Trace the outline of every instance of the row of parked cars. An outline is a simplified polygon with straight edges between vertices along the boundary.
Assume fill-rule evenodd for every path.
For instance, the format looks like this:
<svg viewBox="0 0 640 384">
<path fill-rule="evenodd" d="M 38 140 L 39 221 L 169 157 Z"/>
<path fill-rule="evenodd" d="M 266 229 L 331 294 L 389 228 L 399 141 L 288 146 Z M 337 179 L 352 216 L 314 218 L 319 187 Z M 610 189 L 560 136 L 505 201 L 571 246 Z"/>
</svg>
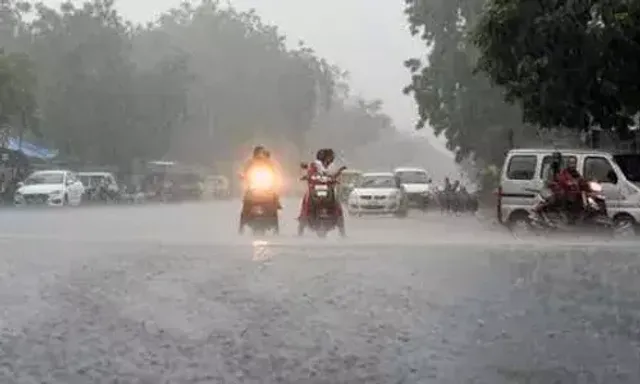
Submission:
<svg viewBox="0 0 640 384">
<path fill-rule="evenodd" d="M 156 174 L 144 187 L 128 187 L 118 183 L 116 177 L 111 172 L 73 172 L 69 170 L 40 170 L 32 173 L 23 181 L 18 184 L 14 197 L 14 202 L 16 206 L 37 205 L 60 206 L 76 206 L 83 203 L 128 202 L 138 202 L 156 199 L 162 201 L 181 199 L 199 199 L 207 197 L 228 197 L 229 193 L 227 180 L 220 176 L 215 176 L 209 179 L 191 178 L 183 177 L 178 180 L 174 177 L 168 177 L 158 178 Z"/>
</svg>

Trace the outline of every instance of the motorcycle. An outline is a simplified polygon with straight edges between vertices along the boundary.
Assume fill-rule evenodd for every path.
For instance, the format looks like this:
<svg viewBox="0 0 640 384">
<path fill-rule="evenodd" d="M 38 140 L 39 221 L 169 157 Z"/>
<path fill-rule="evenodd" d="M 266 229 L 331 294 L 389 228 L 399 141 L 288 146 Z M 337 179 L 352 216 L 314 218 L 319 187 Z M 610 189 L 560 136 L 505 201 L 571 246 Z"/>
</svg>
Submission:
<svg viewBox="0 0 640 384">
<path fill-rule="evenodd" d="M 572 202 L 570 201 L 561 202 L 551 207 L 548 207 L 542 214 L 542 220 L 537 220 L 530 223 L 533 228 L 541 231 L 550 232 L 591 231 L 598 232 L 613 233 L 614 227 L 613 220 L 609 218 L 605 197 L 602 193 L 602 187 L 598 182 L 589 181 L 581 193 L 581 200 Z M 538 194 L 538 198 L 542 198 L 540 190 L 529 190 Z"/>
<path fill-rule="evenodd" d="M 251 170 L 248 175 L 247 179 L 248 185 L 244 204 L 248 204 L 246 223 L 251 229 L 254 235 L 262 235 L 271 229 L 275 234 L 279 234 L 279 226 L 278 203 L 275 176 L 271 169 L 259 167 Z"/>
<path fill-rule="evenodd" d="M 343 217 L 337 212 L 336 207 L 338 203 L 335 186 L 338 182 L 337 178 L 339 175 L 334 176 L 322 175 L 312 175 L 310 181 L 307 176 L 303 176 L 301 180 L 310 182 L 311 187 L 309 193 L 310 203 L 310 211 L 307 220 L 300 220 L 298 227 L 298 234 L 302 235 L 306 227 L 314 231 L 321 238 L 325 238 L 329 232 L 336 228 L 338 229 L 341 236 L 346 236 L 346 232 Z M 301 164 L 301 168 L 305 170 L 309 168 L 307 164 Z"/>
</svg>

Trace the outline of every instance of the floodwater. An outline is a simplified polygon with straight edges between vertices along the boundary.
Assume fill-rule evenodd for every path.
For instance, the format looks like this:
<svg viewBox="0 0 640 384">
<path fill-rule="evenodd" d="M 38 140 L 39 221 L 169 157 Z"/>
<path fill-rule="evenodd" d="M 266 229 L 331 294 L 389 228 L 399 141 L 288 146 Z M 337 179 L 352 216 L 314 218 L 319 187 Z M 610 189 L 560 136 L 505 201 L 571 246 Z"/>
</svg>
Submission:
<svg viewBox="0 0 640 384">
<path fill-rule="evenodd" d="M 406 219 L 384 218 L 348 219 L 348 238 L 340 239 L 336 233 L 322 241 L 310 233 L 299 239 L 295 234 L 296 201 L 285 201 L 282 235 L 258 238 L 236 235 L 238 201 L 156 206 L 75 208 L 0 212 L 0 303 L 2 309 L 0 343 L 0 383 L 77 383 L 100 382 L 139 383 L 539 383 L 640 383 L 639 345 L 640 319 L 638 243 L 633 242 L 517 240 L 485 219 L 417 213 Z"/>
</svg>

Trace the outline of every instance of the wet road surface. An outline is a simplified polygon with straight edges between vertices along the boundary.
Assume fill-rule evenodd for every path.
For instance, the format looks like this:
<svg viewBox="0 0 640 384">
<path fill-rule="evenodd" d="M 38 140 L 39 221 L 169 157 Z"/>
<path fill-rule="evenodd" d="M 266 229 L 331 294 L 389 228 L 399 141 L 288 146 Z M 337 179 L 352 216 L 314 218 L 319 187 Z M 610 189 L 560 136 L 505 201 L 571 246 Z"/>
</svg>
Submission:
<svg viewBox="0 0 640 384">
<path fill-rule="evenodd" d="M 476 218 L 416 214 L 407 219 L 349 219 L 349 238 L 318 240 L 311 233 L 301 240 L 295 236 L 295 202 L 287 202 L 282 236 L 258 239 L 235 235 L 237 202 L 219 202 L 203 204 L 0 212 L 0 303 L 2 307 L 0 343 L 0 383 L 385 383 L 640 383 L 640 268 L 638 243 L 594 243 L 581 247 L 563 241 L 543 245 L 515 240 Z"/>
</svg>

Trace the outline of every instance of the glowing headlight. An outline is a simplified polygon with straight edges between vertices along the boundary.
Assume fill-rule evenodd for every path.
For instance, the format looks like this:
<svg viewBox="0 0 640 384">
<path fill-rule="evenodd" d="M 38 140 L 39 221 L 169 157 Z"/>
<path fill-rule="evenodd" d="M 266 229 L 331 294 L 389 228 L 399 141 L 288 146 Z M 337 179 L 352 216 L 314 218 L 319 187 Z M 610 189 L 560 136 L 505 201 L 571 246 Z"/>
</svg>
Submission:
<svg viewBox="0 0 640 384">
<path fill-rule="evenodd" d="M 275 183 L 275 178 L 273 173 L 271 170 L 264 168 L 259 168 L 251 171 L 248 178 L 249 182 L 249 188 L 256 190 L 268 190 L 273 188 Z"/>
<path fill-rule="evenodd" d="M 602 187 L 599 183 L 595 182 L 591 181 L 593 182 L 589 182 L 589 187 L 591 191 L 596 192 L 602 192 Z"/>
</svg>

